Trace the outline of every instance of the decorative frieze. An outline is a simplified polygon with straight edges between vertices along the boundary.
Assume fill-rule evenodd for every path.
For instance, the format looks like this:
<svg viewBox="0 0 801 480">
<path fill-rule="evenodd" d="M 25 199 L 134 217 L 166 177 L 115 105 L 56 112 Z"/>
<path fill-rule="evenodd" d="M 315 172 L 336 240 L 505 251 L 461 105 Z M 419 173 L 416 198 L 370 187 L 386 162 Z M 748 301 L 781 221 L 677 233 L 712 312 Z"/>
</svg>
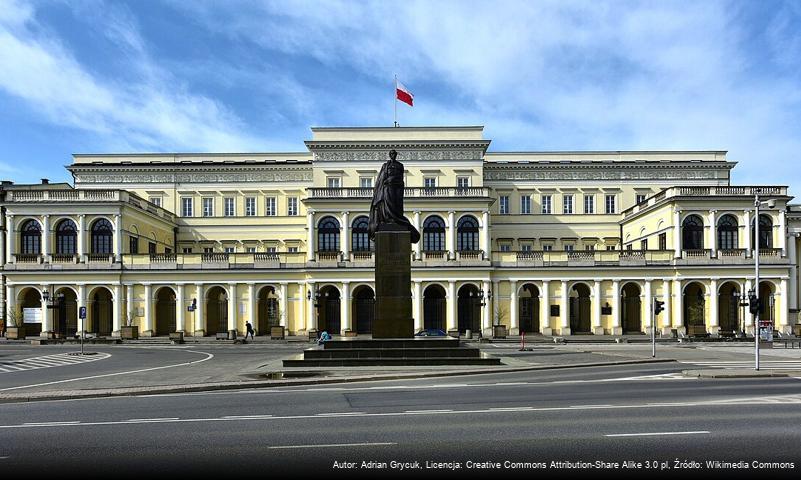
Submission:
<svg viewBox="0 0 801 480">
<path fill-rule="evenodd" d="M 251 172 L 245 171 L 217 172 L 161 172 L 157 173 L 135 172 L 119 173 L 118 169 L 114 169 L 118 171 L 84 173 L 75 171 L 75 179 L 77 184 L 131 184 L 154 183 L 234 183 L 239 182 L 262 183 L 312 182 L 312 170 Z"/>
<path fill-rule="evenodd" d="M 495 180 L 506 181 L 573 180 L 664 180 L 681 180 L 714 179 L 720 178 L 717 170 L 694 170 L 674 168 L 670 169 L 629 170 L 619 167 L 609 170 L 598 168 L 588 169 L 584 171 L 571 169 L 559 170 L 539 170 L 535 169 L 517 170 L 494 170 L 484 167 L 484 180 L 489 181 Z"/>
<path fill-rule="evenodd" d="M 460 160 L 468 160 L 481 161 L 483 157 L 483 149 L 415 149 L 413 150 L 398 150 L 398 160 L 403 162 L 414 161 L 437 161 Z M 315 161 L 326 162 L 364 162 L 369 161 L 384 162 L 387 158 L 387 149 L 376 149 L 374 150 L 318 150 L 314 152 L 315 157 Z"/>
</svg>

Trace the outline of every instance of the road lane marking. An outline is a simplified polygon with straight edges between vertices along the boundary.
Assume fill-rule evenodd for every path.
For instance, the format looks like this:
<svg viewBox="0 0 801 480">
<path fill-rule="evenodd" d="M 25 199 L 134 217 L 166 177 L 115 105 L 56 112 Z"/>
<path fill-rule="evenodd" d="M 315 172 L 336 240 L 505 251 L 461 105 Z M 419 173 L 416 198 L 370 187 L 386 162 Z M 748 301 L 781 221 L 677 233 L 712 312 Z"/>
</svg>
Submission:
<svg viewBox="0 0 801 480">
<path fill-rule="evenodd" d="M 7 373 L 19 371 L 23 371 L 74 365 L 93 362 L 111 357 L 109 353 L 98 353 L 97 355 L 82 357 L 69 356 L 71 353 L 61 353 L 34 357 L 25 358 L 18 360 L 12 360 L 0 361 L 0 373 Z"/>
<path fill-rule="evenodd" d="M 375 443 L 361 443 L 339 444 L 330 444 L 308 445 L 280 446 L 275 446 L 267 447 L 270 449 L 291 449 L 314 448 L 331 448 L 344 447 L 367 446 L 388 446 L 397 445 L 397 443 L 387 442 L 379 442 Z"/>
<path fill-rule="evenodd" d="M 238 420 L 259 419 L 272 417 L 272 415 L 232 415 L 230 416 L 226 416 L 220 417 L 224 419 Z"/>
<path fill-rule="evenodd" d="M 651 436 L 659 436 L 682 435 L 687 435 L 708 434 L 711 432 L 707 431 L 686 431 L 684 432 L 660 432 L 638 433 L 616 434 L 608 434 L 603 436 L 608 437 L 628 437 Z"/>
<path fill-rule="evenodd" d="M 403 413 L 420 414 L 443 413 L 450 413 L 455 412 L 451 409 L 432 409 L 428 410 L 408 410 Z"/>
<path fill-rule="evenodd" d="M 363 415 L 367 412 L 343 412 L 339 413 L 323 413 L 315 414 L 318 416 L 350 416 L 359 415 Z"/>
<path fill-rule="evenodd" d="M 86 380 L 138 373 L 192 365 L 210 360 L 214 355 L 210 353 L 191 350 L 181 350 L 187 352 L 207 355 L 207 357 L 203 359 L 190 362 L 186 362 L 178 364 L 168 365 L 143 369 L 99 375 L 82 377 L 62 380 L 29 385 L 25 385 L 0 389 L 0 392 L 7 391 L 45 386 L 71 382 Z"/>
<path fill-rule="evenodd" d="M 38 426 L 55 425 L 73 425 L 81 423 L 80 421 L 54 421 L 52 422 L 28 422 L 24 424 L 27 425 Z"/>
<path fill-rule="evenodd" d="M 151 422 L 168 421 L 172 421 L 179 420 L 179 417 L 165 417 L 163 418 L 147 418 L 129 419 L 128 422 Z"/>
</svg>

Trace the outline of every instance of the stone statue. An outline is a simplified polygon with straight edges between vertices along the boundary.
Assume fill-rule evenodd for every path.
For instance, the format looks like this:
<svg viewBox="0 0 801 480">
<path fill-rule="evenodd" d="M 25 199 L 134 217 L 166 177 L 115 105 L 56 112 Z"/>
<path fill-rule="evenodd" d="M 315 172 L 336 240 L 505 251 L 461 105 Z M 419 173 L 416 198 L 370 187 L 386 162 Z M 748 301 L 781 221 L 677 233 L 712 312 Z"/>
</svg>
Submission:
<svg viewBox="0 0 801 480">
<path fill-rule="evenodd" d="M 390 159 L 383 164 L 376 180 L 370 211 L 368 232 L 370 240 L 374 239 L 377 231 L 382 230 L 382 225 L 393 224 L 404 228 L 410 232 L 411 243 L 417 243 L 420 239 L 420 233 L 409 221 L 404 215 L 403 197 L 404 193 L 404 165 L 396 160 L 397 153 L 394 149 L 389 152 Z"/>
</svg>

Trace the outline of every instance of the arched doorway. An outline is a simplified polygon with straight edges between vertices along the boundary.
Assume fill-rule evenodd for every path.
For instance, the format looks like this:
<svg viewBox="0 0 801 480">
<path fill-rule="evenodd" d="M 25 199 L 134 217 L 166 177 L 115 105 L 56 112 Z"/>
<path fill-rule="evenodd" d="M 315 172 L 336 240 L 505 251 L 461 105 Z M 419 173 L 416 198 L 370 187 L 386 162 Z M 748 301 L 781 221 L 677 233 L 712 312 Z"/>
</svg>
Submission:
<svg viewBox="0 0 801 480">
<path fill-rule="evenodd" d="M 70 288 L 62 288 L 55 291 L 56 306 L 53 310 L 53 319 L 54 333 L 57 338 L 62 338 L 75 336 L 78 330 L 78 323 L 77 321 L 78 315 L 77 294 Z"/>
<path fill-rule="evenodd" d="M 446 308 L 446 296 L 444 288 L 439 285 L 430 285 L 424 290 L 423 301 L 424 329 L 438 329 L 445 330 Z"/>
<path fill-rule="evenodd" d="M 481 300 L 478 296 L 478 288 L 474 285 L 470 284 L 466 284 L 459 289 L 457 294 L 458 300 L 457 308 L 458 326 L 460 333 L 464 333 L 468 328 L 473 332 L 481 332 L 481 327 L 480 323 L 481 317 Z"/>
<path fill-rule="evenodd" d="M 374 318 L 375 306 L 375 296 L 371 287 L 364 285 L 359 287 L 353 292 L 352 317 L 354 319 L 355 329 L 358 334 L 368 334 L 372 332 L 372 326 Z"/>
<path fill-rule="evenodd" d="M 734 282 L 725 282 L 720 288 L 718 294 L 718 322 L 720 335 L 725 336 L 730 336 L 735 334 L 740 328 L 740 317 L 739 313 L 740 309 L 740 288 L 738 284 Z"/>
<path fill-rule="evenodd" d="M 162 287 L 156 292 L 155 319 L 155 335 L 160 336 L 164 336 L 168 335 L 176 330 L 176 296 L 174 291 L 168 287 Z"/>
<path fill-rule="evenodd" d="M 765 322 L 770 321 L 773 325 L 774 331 L 776 327 L 775 306 L 775 292 L 776 292 L 774 284 L 770 282 L 760 282 L 759 294 L 760 306 L 759 318 L 760 322 Z"/>
<path fill-rule="evenodd" d="M 522 288 L 519 297 L 519 328 L 521 332 L 530 333 L 535 333 L 539 332 L 539 305 L 540 305 L 538 288 L 533 284 L 527 283 Z"/>
<path fill-rule="evenodd" d="M 706 335 L 705 308 L 705 291 L 704 286 L 697 282 L 692 282 L 685 287 L 683 303 L 684 307 L 683 318 L 683 324 L 687 329 L 687 334 L 693 336 Z"/>
<path fill-rule="evenodd" d="M 89 322 L 86 327 L 87 330 L 95 333 L 99 336 L 110 336 L 113 328 L 113 297 L 111 292 L 107 289 L 102 287 L 96 289 L 91 297 L 89 307 Z"/>
<path fill-rule="evenodd" d="M 228 296 L 226 290 L 219 286 L 214 286 L 207 291 L 206 296 L 206 331 L 207 335 L 215 335 L 218 333 L 226 333 L 228 330 Z"/>
<path fill-rule="evenodd" d="M 40 336 L 42 329 L 43 319 L 41 318 L 42 312 L 41 294 L 36 288 L 26 288 L 18 295 L 17 310 L 17 325 L 25 327 L 26 336 Z M 40 321 L 32 323 L 23 323 L 27 313 L 28 318 L 37 319 Z"/>
<path fill-rule="evenodd" d="M 319 307 L 318 312 L 319 316 L 318 321 L 318 330 L 323 331 L 327 331 L 331 335 L 338 335 L 341 331 L 341 300 L 339 291 L 336 287 L 328 285 L 320 290 Z"/>
<path fill-rule="evenodd" d="M 257 335 L 269 335 L 271 327 L 280 325 L 279 299 L 273 286 L 265 286 L 259 291 L 258 298 L 258 310 L 257 323 L 254 327 Z"/>
<path fill-rule="evenodd" d="M 570 320 L 571 334 L 577 334 L 591 333 L 591 309 L 590 288 L 586 285 L 582 283 L 578 283 L 573 286 L 570 292 L 569 304 Z"/>
<path fill-rule="evenodd" d="M 640 295 L 640 287 L 635 283 L 627 283 L 622 290 L 622 328 L 624 334 L 631 333 L 641 333 L 642 329 L 641 317 L 642 305 Z"/>
</svg>

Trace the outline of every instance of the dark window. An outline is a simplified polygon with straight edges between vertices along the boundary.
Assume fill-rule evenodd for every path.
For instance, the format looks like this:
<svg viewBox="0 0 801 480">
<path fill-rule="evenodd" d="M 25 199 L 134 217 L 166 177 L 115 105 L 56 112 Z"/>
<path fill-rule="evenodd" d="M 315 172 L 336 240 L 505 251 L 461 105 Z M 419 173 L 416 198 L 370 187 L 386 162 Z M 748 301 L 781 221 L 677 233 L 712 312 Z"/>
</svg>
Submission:
<svg viewBox="0 0 801 480">
<path fill-rule="evenodd" d="M 134 254 L 138 254 L 139 252 L 138 241 L 138 237 L 133 236 L 129 236 L 129 253 Z"/>
<path fill-rule="evenodd" d="M 172 253 L 172 249 L 170 248 L 165 247 L 164 252 L 166 254 L 170 254 Z"/>
<path fill-rule="evenodd" d="M 426 219 L 423 226 L 423 250 L 428 252 L 445 250 L 445 228 L 444 221 L 439 216 L 431 216 Z"/>
<path fill-rule="evenodd" d="M 759 250 L 772 248 L 773 233 L 772 230 L 773 226 L 770 216 L 761 214 L 759 220 Z M 755 239 L 754 222 L 752 218 L 751 225 L 751 248 L 755 249 Z"/>
<path fill-rule="evenodd" d="M 77 229 L 74 222 L 71 220 L 63 220 L 57 224 L 56 231 L 56 254 L 68 255 L 72 255 L 76 254 L 77 240 Z"/>
<path fill-rule="evenodd" d="M 155 254 L 156 252 L 156 243 L 152 242 L 149 242 L 148 247 L 148 253 L 151 254 Z"/>
<path fill-rule="evenodd" d="M 113 229 L 111 223 L 105 219 L 100 219 L 95 221 L 91 229 L 91 253 L 98 254 L 111 254 L 113 251 Z"/>
<path fill-rule="evenodd" d="M 717 234 L 718 244 L 718 248 L 722 250 L 732 250 L 738 248 L 738 224 L 736 218 L 731 215 L 723 215 L 718 222 L 718 230 Z"/>
<path fill-rule="evenodd" d="M 333 217 L 324 217 L 318 224 L 318 251 L 331 252 L 340 252 L 340 223 Z"/>
<path fill-rule="evenodd" d="M 698 250 L 704 248 L 703 236 L 704 232 L 703 221 L 696 215 L 689 215 L 684 221 L 682 225 L 683 235 L 683 244 L 682 248 L 685 250 Z"/>
<path fill-rule="evenodd" d="M 475 251 L 479 250 L 478 222 L 473 216 L 465 216 L 460 218 L 457 224 L 457 251 Z"/>
<path fill-rule="evenodd" d="M 666 233 L 660 233 L 658 239 L 659 237 L 659 249 L 662 250 L 667 250 L 667 237 Z"/>
<path fill-rule="evenodd" d="M 21 232 L 21 254 L 41 254 L 41 228 L 38 222 L 34 220 L 29 220 L 23 224 L 20 230 Z"/>
<path fill-rule="evenodd" d="M 369 238 L 368 228 L 369 222 L 368 217 L 359 217 L 354 220 L 352 227 L 352 249 L 356 252 L 363 252 L 372 251 L 374 248 L 373 242 Z"/>
<path fill-rule="evenodd" d="M 642 241 L 641 239 L 641 250 L 648 250 L 648 241 L 647 239 L 643 239 Z"/>
</svg>

